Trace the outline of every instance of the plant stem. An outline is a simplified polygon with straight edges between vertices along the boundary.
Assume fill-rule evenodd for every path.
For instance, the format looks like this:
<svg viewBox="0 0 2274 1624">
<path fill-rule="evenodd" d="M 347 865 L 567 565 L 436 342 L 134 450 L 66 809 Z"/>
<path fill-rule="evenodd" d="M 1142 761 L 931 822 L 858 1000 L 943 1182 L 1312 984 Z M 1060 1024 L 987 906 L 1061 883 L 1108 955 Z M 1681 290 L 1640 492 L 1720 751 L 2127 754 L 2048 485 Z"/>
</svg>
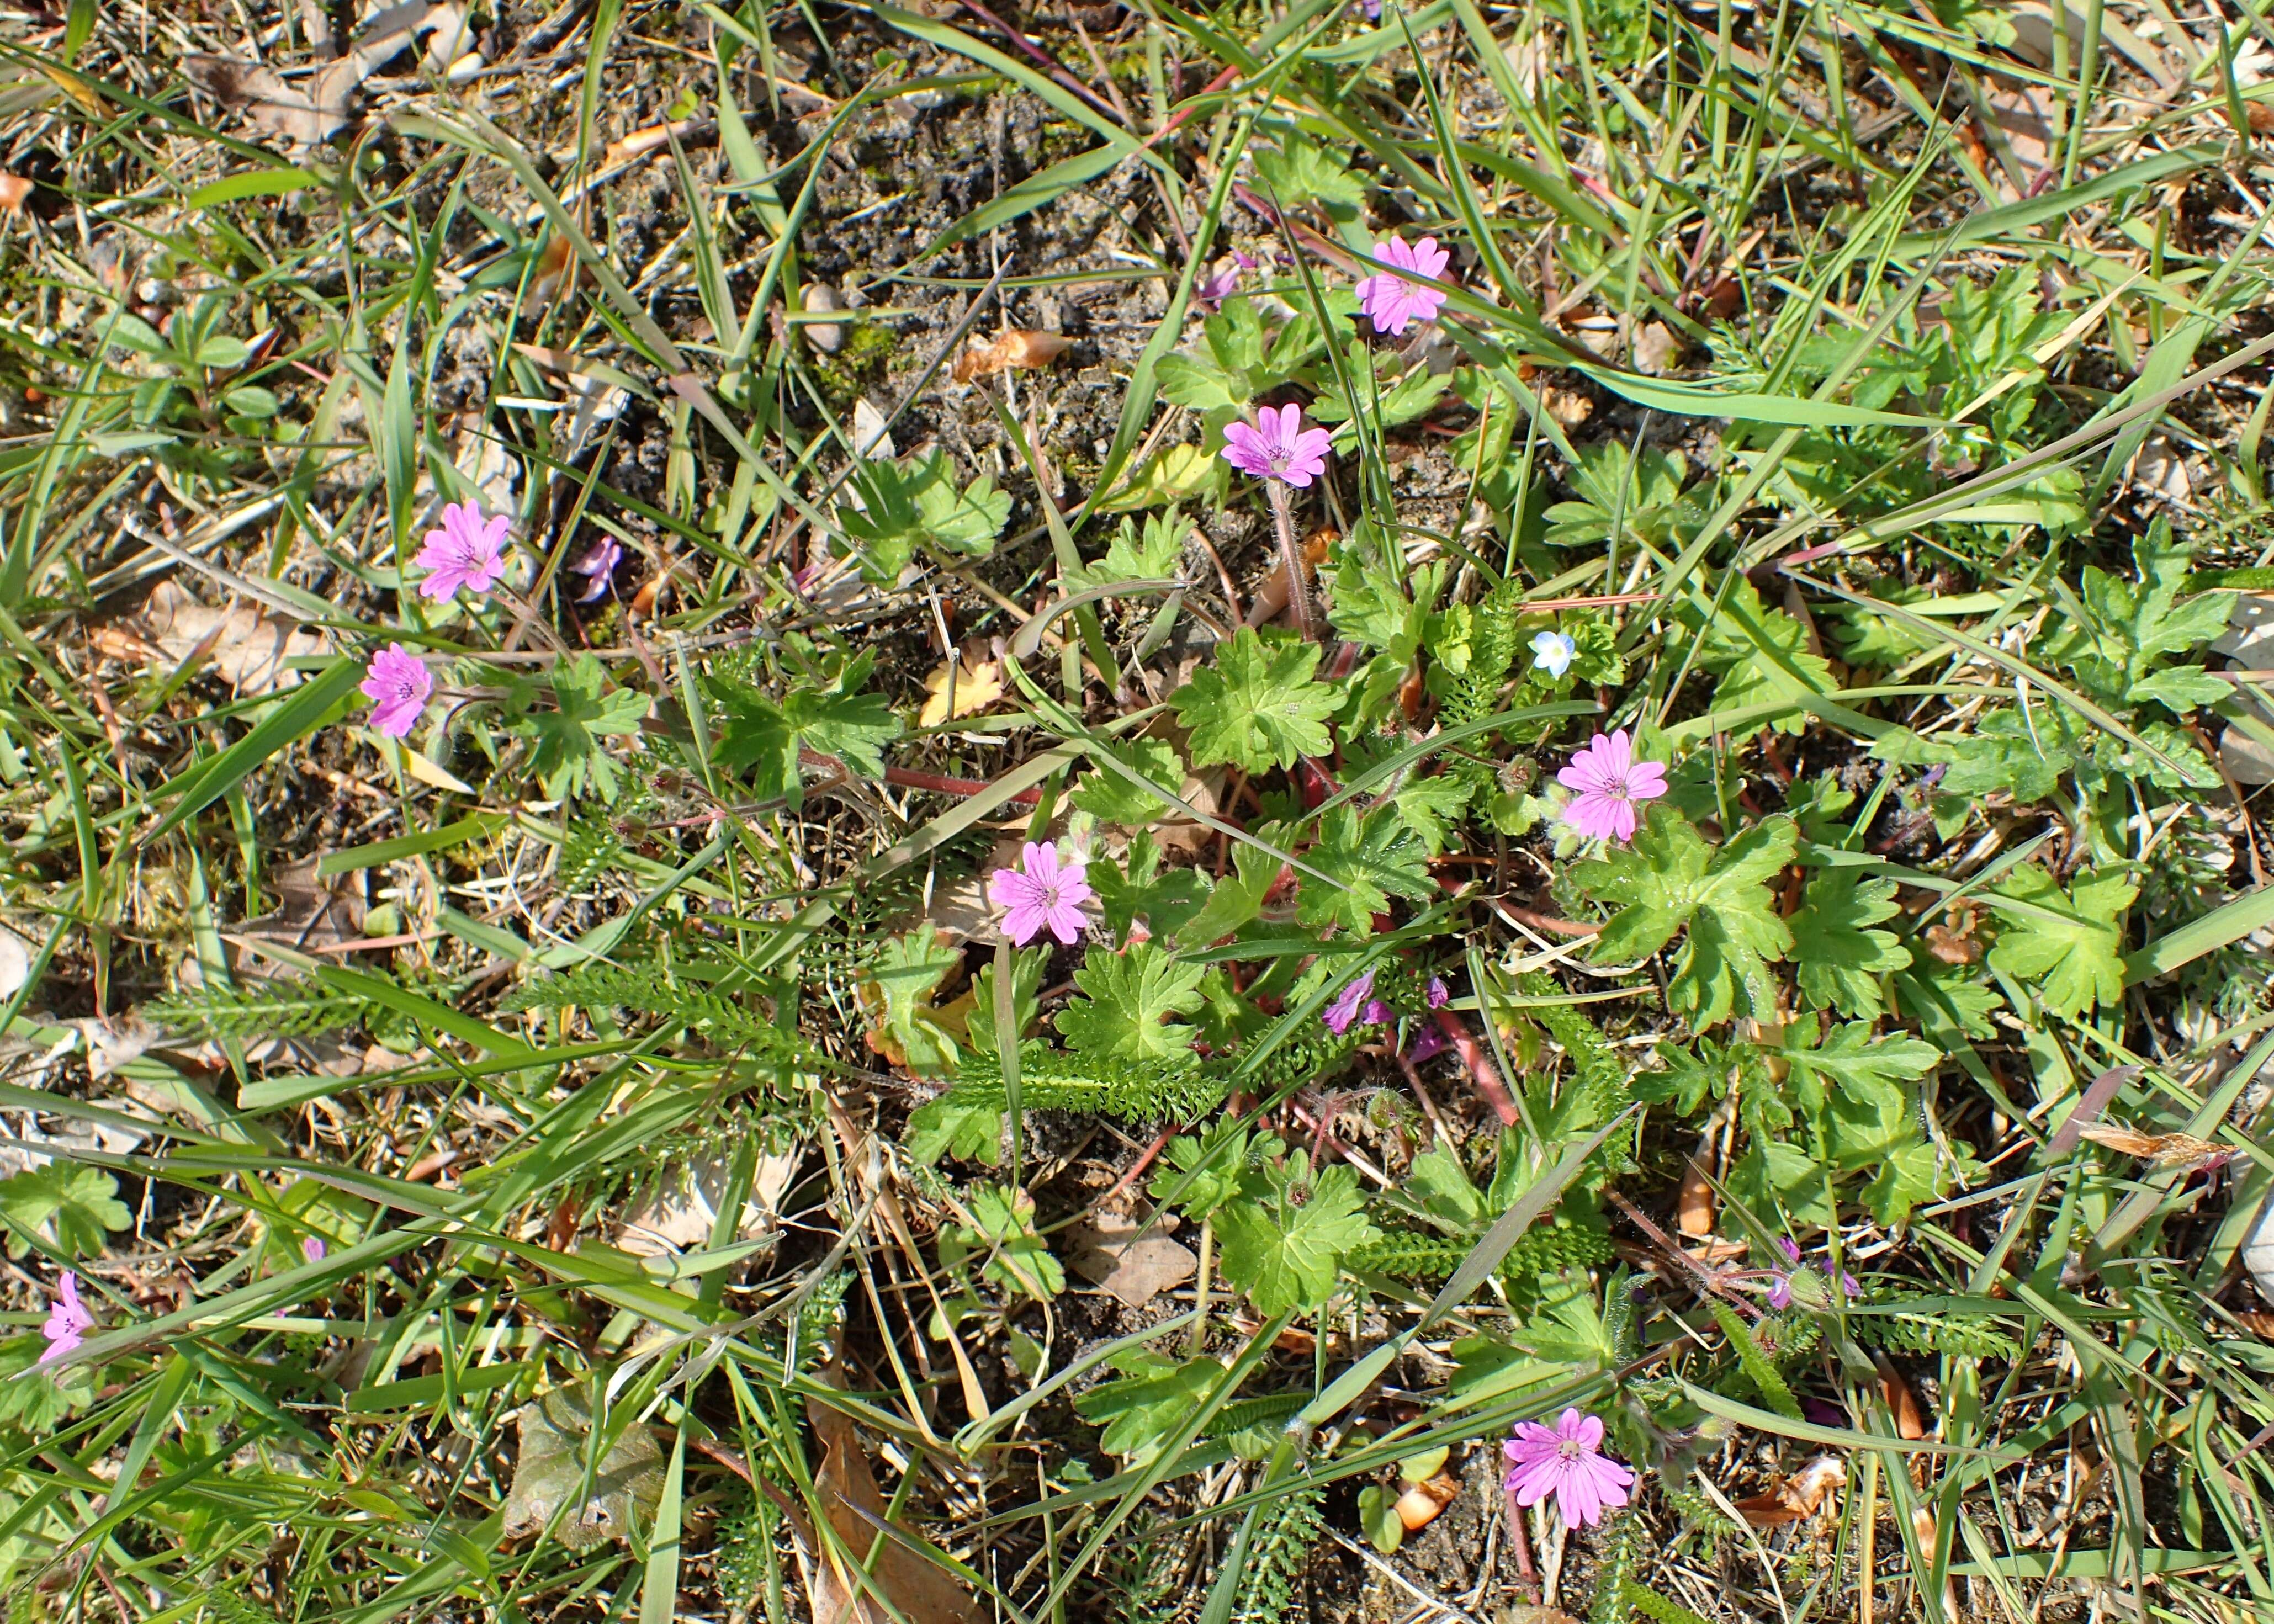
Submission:
<svg viewBox="0 0 2274 1624">
<path fill-rule="evenodd" d="M 1266 483 L 1288 586 L 1288 603 L 1298 633 L 1307 642 L 1318 641 L 1310 595 L 1304 577 L 1301 557 L 1295 535 L 1291 496 L 1284 480 L 1273 478 Z"/>
</svg>

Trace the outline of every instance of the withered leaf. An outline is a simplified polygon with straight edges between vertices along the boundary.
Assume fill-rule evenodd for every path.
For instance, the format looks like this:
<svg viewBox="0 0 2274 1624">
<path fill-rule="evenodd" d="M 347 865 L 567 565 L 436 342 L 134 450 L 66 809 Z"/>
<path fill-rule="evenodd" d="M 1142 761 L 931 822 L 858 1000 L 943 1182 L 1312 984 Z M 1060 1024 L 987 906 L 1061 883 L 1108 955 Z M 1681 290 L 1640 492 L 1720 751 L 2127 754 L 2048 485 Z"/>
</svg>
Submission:
<svg viewBox="0 0 2274 1624">
<path fill-rule="evenodd" d="M 983 347 L 969 349 L 956 361 L 952 372 L 956 382 L 965 383 L 1009 369 L 1033 370 L 1046 368 L 1073 342 L 1058 333 L 1010 328 Z"/>
<path fill-rule="evenodd" d="M 920 726 L 930 728 L 953 718 L 978 714 L 992 707 L 1004 695 L 1001 662 L 983 658 L 959 665 L 953 660 L 940 665 L 926 680 L 928 697 L 920 715 Z"/>
<path fill-rule="evenodd" d="M 518 1414 L 519 1450 L 503 1513 L 502 1536 L 512 1540 L 550 1529 L 553 1538 L 576 1550 L 628 1536 L 633 1528 L 651 1520 L 663 1487 L 662 1455 L 647 1427 L 636 1422 L 625 1428 L 587 1479 L 586 1460 L 593 1425 L 590 1402 L 581 1391 L 563 1389 L 552 1392 L 525 1406 Z"/>
<path fill-rule="evenodd" d="M 2237 1150 L 2178 1132 L 2151 1135 L 2114 1124 L 2094 1124 L 2079 1128 L 2080 1137 L 2122 1154 L 2145 1159 L 2158 1169 L 2182 1167 L 2196 1168 L 2223 1165 L 2238 1155 Z"/>
<path fill-rule="evenodd" d="M 826 1454 L 814 1482 L 830 1525 L 847 1549 L 865 1555 L 876 1543 L 886 1521 L 887 1505 L 852 1422 L 831 1406 L 809 1399 L 808 1417 Z M 877 1587 L 905 1617 L 929 1624 L 980 1624 L 981 1616 L 968 1594 L 947 1574 L 888 1534 L 871 1569 Z M 818 1595 L 814 1595 L 816 1624 L 864 1624 L 885 1614 L 847 1593 L 832 1575 L 839 1602 L 833 1613 L 825 1617 Z M 829 1554 L 817 1552 L 817 1569 L 827 1570 Z"/>
</svg>

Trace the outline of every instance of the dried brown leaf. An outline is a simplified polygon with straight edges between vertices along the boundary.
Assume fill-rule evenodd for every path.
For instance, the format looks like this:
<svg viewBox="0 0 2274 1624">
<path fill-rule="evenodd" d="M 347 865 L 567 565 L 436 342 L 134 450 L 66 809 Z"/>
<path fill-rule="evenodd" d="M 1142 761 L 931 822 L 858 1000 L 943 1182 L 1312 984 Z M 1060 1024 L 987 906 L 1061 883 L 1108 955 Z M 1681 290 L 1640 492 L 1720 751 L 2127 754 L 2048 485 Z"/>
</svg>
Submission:
<svg viewBox="0 0 2274 1624">
<path fill-rule="evenodd" d="M 4 171 L 0 171 L 0 212 L 12 213 L 21 207 L 30 196 L 34 184 L 30 179 Z"/>
<path fill-rule="evenodd" d="M 162 580 L 133 619 L 104 628 L 95 640 L 101 651 L 123 659 L 166 659 L 177 664 L 209 656 L 214 670 L 240 695 L 257 695 L 297 687 L 302 674 L 287 665 L 291 658 L 320 656 L 326 646 L 320 637 L 301 631 L 296 622 L 252 603 L 240 601 L 220 610 L 199 601 L 176 580 Z"/>
<path fill-rule="evenodd" d="M 1025 329 L 1013 329 L 1004 332 L 985 346 L 970 349 L 956 361 L 952 373 L 956 382 L 965 383 L 1009 369 L 1038 370 L 1047 367 L 1073 342 L 1058 333 Z"/>
<path fill-rule="evenodd" d="M 1680 1185 L 1677 1201 L 1677 1228 L 1683 1235 L 1693 1237 L 1705 1237 L 1713 1234 L 1716 1221 L 1716 1205 L 1713 1192 L 1705 1171 L 1694 1161 L 1687 1165 Z"/>
<path fill-rule="evenodd" d="M 880 1528 L 886 1523 L 887 1505 L 852 1421 L 829 1405 L 809 1400 L 808 1417 L 826 1454 L 814 1483 L 829 1523 L 849 1551 L 865 1554 L 877 1543 Z M 950 1575 L 887 1534 L 871 1569 L 877 1586 L 903 1616 L 929 1624 L 980 1624 L 980 1615 L 969 1595 Z M 850 1624 L 884 1616 L 882 1612 L 847 1591 L 832 1574 L 838 1592 L 838 1606 L 825 1614 L 816 1597 L 815 1624 Z M 828 1553 L 818 1553 L 817 1568 L 828 1566 Z"/>
<path fill-rule="evenodd" d="M 1084 1278 L 1116 1297 L 1132 1311 L 1143 1309 L 1154 1297 L 1182 1284 L 1197 1274 L 1196 1254 L 1166 1233 L 1176 1222 L 1172 1216 L 1152 1222 L 1148 1231 L 1148 1210 L 1141 1203 L 1132 1212 L 1097 1212 L 1068 1228 L 1068 1266 Z"/>
<path fill-rule="evenodd" d="M 243 112 L 257 127 L 283 139 L 304 145 L 323 144 L 349 128 L 354 98 L 360 83 L 393 51 L 381 45 L 360 49 L 326 64 L 302 85 L 289 84 L 265 64 L 233 56 L 192 53 L 180 57 L 181 71 L 199 88 L 231 110 Z"/>
<path fill-rule="evenodd" d="M 2122 1154 L 2148 1160 L 2157 1169 L 2222 1165 L 2238 1154 L 2234 1149 L 2182 1132 L 2148 1134 L 2114 1124 L 2093 1124 L 2080 1128 L 2080 1137 Z"/>
</svg>

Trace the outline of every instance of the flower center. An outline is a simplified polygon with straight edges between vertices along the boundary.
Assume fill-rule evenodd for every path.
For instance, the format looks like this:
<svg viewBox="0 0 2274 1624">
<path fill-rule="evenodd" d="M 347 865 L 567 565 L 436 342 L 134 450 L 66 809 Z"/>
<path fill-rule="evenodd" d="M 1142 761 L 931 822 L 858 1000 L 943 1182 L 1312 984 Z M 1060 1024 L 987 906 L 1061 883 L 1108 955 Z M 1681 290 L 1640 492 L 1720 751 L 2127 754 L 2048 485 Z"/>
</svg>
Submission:
<svg viewBox="0 0 2274 1624">
<path fill-rule="evenodd" d="M 1561 1458 L 1569 1461 L 1577 1461 L 1584 1456 L 1585 1451 L 1582 1446 L 1577 1440 L 1564 1440 L 1558 1445 L 1558 1454 Z"/>
</svg>

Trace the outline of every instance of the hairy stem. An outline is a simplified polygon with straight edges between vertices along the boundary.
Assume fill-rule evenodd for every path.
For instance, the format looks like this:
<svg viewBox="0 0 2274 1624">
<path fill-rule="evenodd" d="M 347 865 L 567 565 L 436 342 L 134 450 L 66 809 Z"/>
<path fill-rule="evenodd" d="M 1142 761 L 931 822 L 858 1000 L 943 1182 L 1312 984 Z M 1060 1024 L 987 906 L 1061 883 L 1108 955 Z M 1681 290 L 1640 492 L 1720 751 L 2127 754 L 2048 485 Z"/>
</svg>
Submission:
<svg viewBox="0 0 2274 1624">
<path fill-rule="evenodd" d="M 1316 642 L 1317 634 L 1312 601 L 1303 574 L 1301 556 L 1295 534 L 1291 497 L 1285 481 L 1275 478 L 1265 481 L 1272 512 L 1288 588 L 1288 603 L 1297 631 L 1306 641 Z"/>
</svg>

